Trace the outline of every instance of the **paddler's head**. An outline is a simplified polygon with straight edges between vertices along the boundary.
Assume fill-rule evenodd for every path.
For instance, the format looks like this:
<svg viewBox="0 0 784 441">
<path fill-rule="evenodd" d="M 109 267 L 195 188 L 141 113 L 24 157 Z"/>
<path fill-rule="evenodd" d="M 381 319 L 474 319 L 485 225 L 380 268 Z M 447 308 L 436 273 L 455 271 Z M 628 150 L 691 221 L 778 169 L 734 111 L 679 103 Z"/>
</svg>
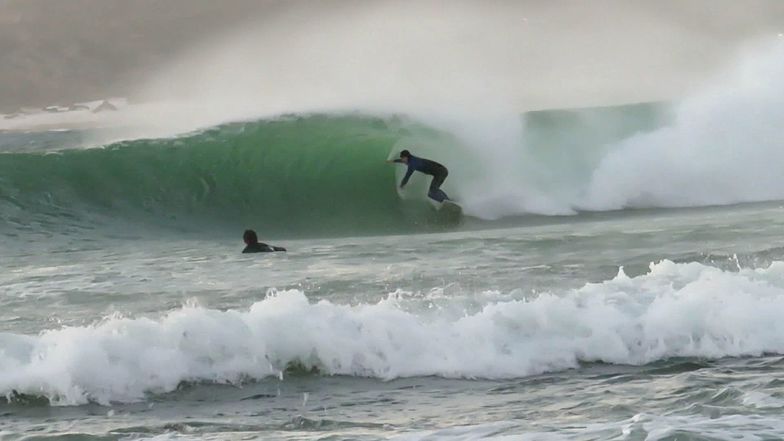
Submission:
<svg viewBox="0 0 784 441">
<path fill-rule="evenodd" d="M 245 231 L 243 235 L 243 239 L 246 245 L 250 245 L 258 243 L 258 239 L 257 235 L 255 231 L 250 229 Z"/>
<path fill-rule="evenodd" d="M 400 158 L 403 163 L 408 164 L 408 162 L 411 156 L 410 152 L 407 150 L 402 150 L 400 153 Z"/>
</svg>

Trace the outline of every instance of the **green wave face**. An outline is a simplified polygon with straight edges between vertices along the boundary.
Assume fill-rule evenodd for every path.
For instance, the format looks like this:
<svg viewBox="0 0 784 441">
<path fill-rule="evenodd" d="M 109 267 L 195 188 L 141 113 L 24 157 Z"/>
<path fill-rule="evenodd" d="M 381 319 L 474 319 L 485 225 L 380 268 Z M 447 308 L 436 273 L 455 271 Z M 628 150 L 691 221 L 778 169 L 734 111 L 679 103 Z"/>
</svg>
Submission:
<svg viewBox="0 0 784 441">
<path fill-rule="evenodd" d="M 599 164 L 625 139 L 665 126 L 670 118 L 667 103 L 645 103 L 637 105 L 531 112 L 521 115 L 520 139 L 509 145 L 472 141 L 456 126 L 441 131 L 406 117 L 379 118 L 360 115 L 324 115 L 290 116 L 254 122 L 233 123 L 174 138 L 127 141 L 93 149 L 75 149 L 67 143 L 55 153 L 1 146 L 0 165 L 0 234 L 10 236 L 71 234 L 78 239 L 91 230 L 115 234 L 112 228 L 142 228 L 160 226 L 179 230 L 234 235 L 243 228 L 256 228 L 263 237 L 311 237 L 411 233 L 449 230 L 459 224 L 463 217 L 435 210 L 426 197 L 429 178 L 416 172 L 401 198 L 396 188 L 405 168 L 384 163 L 403 148 L 444 163 L 451 171 L 443 189 L 462 204 L 474 229 L 504 217 L 574 213 Z M 78 142 L 78 133 L 64 137 L 34 133 L 22 144 L 37 141 L 43 149 L 59 140 Z M 491 136 L 496 126 L 488 126 Z"/>
<path fill-rule="evenodd" d="M 198 133 L 171 139 L 127 141 L 98 149 L 68 150 L 55 153 L 8 153 L 0 163 L 0 206 L 4 223 L 19 228 L 54 228 L 61 223 L 88 225 L 95 216 L 182 227 L 218 225 L 222 228 L 256 228 L 266 236 L 302 236 L 372 234 L 441 229 L 446 226 L 426 200 L 401 200 L 396 191 L 396 167 L 383 162 L 401 147 L 425 143 L 425 151 L 456 145 L 448 135 L 398 118 L 382 119 L 358 116 L 291 117 L 268 121 L 229 124 Z M 414 182 L 424 193 L 424 179 Z"/>
</svg>

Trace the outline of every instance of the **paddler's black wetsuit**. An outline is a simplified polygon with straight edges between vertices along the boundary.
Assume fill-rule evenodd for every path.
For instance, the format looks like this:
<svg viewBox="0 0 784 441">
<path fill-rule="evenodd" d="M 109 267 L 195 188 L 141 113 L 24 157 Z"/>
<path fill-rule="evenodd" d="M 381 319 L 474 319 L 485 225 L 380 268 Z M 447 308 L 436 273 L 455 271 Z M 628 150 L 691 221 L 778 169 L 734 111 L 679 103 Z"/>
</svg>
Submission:
<svg viewBox="0 0 784 441">
<path fill-rule="evenodd" d="M 440 163 L 431 160 L 408 155 L 407 171 L 400 185 L 402 189 L 408 182 L 414 171 L 418 171 L 425 174 L 433 176 L 428 193 L 429 197 L 439 202 L 450 199 L 440 187 L 448 176 L 448 169 Z M 401 163 L 406 164 L 400 159 L 395 159 L 394 163 Z"/>
<path fill-rule="evenodd" d="M 257 242 L 257 243 L 247 245 L 241 253 L 248 253 L 269 252 L 282 251 L 286 251 L 286 249 L 282 247 L 272 246 L 268 245 L 264 243 Z"/>
<path fill-rule="evenodd" d="M 284 247 L 271 246 L 264 243 L 258 242 L 258 238 L 256 232 L 252 230 L 246 230 L 243 235 L 243 239 L 246 244 L 246 246 L 242 252 L 243 253 L 273 252 L 278 251 L 286 251 Z"/>
</svg>

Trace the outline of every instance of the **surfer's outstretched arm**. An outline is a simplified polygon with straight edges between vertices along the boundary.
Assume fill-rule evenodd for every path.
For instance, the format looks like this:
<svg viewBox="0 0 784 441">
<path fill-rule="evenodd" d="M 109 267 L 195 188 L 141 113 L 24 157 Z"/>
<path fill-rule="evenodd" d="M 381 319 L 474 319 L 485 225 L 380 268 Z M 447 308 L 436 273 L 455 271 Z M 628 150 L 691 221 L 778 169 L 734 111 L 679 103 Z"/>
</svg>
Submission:
<svg viewBox="0 0 784 441">
<path fill-rule="evenodd" d="M 403 188 L 408 182 L 410 178 L 414 171 L 414 167 L 409 166 L 407 171 L 404 177 L 401 182 L 400 187 L 401 188 Z"/>
</svg>

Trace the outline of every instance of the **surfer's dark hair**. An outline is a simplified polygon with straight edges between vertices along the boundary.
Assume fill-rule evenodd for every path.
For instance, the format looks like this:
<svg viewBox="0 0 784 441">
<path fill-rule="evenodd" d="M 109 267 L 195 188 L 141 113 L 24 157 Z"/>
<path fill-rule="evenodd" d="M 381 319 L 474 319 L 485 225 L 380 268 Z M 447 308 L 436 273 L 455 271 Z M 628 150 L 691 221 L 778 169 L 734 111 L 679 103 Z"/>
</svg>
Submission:
<svg viewBox="0 0 784 441">
<path fill-rule="evenodd" d="M 256 243 L 258 242 L 258 238 L 256 232 L 253 230 L 248 229 L 244 231 L 243 238 L 244 242 L 248 244 Z"/>
<path fill-rule="evenodd" d="M 410 158 L 411 156 L 410 152 L 407 150 L 402 150 L 399 155 L 401 158 L 406 157 L 406 158 Z"/>
</svg>

